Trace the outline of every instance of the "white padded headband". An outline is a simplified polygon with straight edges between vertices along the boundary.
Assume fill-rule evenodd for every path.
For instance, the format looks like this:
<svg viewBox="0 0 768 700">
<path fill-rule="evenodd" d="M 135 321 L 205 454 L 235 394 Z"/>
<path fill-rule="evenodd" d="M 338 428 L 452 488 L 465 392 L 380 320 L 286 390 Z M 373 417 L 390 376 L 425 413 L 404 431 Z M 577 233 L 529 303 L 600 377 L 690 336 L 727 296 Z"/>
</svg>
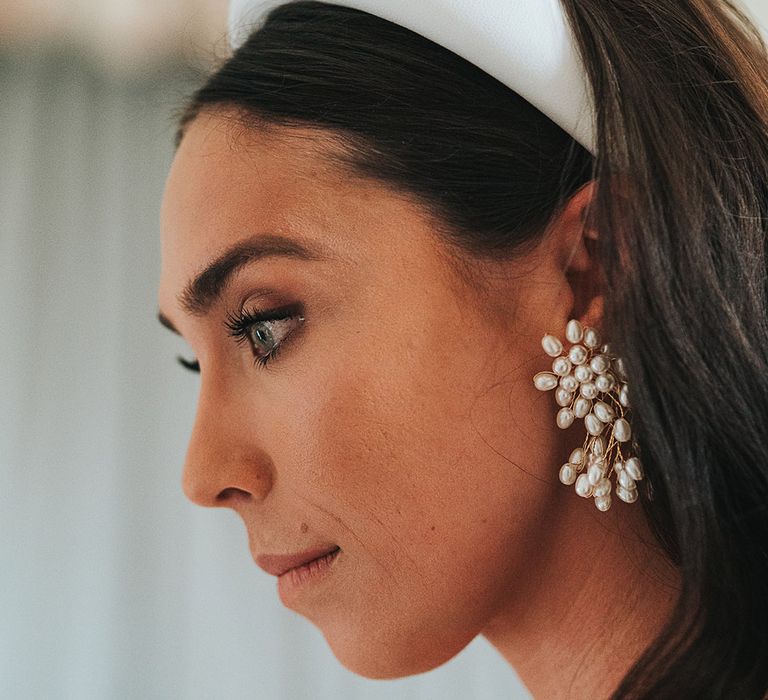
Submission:
<svg viewBox="0 0 768 700">
<path fill-rule="evenodd" d="M 570 28 L 559 0 L 331 0 L 336 4 L 362 10 L 405 27 L 441 45 L 474 64 L 512 89 L 551 119 L 590 151 L 595 153 L 594 116 L 587 78 Z M 229 0 L 229 41 L 233 49 L 238 48 L 255 28 L 261 25 L 267 12 L 279 5 L 286 4 L 286 0 Z"/>
</svg>

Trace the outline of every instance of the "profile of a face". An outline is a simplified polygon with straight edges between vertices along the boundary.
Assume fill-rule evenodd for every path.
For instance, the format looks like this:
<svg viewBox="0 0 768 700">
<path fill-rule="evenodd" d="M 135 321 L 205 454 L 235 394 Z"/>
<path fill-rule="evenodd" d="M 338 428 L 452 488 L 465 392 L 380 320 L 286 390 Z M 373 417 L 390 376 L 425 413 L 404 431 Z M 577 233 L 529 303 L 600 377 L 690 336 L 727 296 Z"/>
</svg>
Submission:
<svg viewBox="0 0 768 700">
<path fill-rule="evenodd" d="M 511 262 L 484 262 L 482 286 L 459 274 L 427 211 L 415 199 L 373 180 L 353 176 L 324 156 L 332 142 L 308 131 L 244 128 L 222 109 L 203 112 L 189 124 L 168 176 L 162 204 L 162 269 L 159 296 L 161 315 L 187 340 L 200 364 L 200 397 L 183 471 L 183 492 L 197 505 L 234 508 L 245 524 L 253 557 L 340 548 L 327 570 L 298 586 L 281 585 L 282 602 L 318 626 L 342 665 L 371 678 L 399 677 L 428 670 L 448 660 L 502 616 L 524 618 L 543 573 L 562 552 L 560 514 L 585 505 L 556 479 L 562 458 L 583 436 L 578 427 L 564 431 L 555 427 L 552 402 L 532 385 L 532 376 L 547 365 L 539 340 L 546 332 L 559 332 L 579 308 L 564 269 L 586 267 L 586 253 L 577 244 L 578 211 L 568 209 L 562 236 L 548 236 L 536 250 Z"/>
</svg>

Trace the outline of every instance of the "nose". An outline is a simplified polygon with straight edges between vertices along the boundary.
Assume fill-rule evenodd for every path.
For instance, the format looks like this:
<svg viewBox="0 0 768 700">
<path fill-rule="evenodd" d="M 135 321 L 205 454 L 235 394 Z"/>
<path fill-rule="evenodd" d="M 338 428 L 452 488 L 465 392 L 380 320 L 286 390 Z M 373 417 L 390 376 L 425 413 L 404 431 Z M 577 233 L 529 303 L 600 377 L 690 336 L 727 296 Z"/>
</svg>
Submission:
<svg viewBox="0 0 768 700">
<path fill-rule="evenodd" d="M 264 500 L 272 488 L 273 472 L 271 464 L 263 448 L 257 441 L 252 420 L 246 408 L 230 405 L 223 394 L 203 393 L 206 388 L 202 387 L 194 424 L 185 458 L 182 476 L 182 489 L 186 497 L 195 504 L 206 507 L 230 507 L 235 509 L 239 506 Z"/>
</svg>

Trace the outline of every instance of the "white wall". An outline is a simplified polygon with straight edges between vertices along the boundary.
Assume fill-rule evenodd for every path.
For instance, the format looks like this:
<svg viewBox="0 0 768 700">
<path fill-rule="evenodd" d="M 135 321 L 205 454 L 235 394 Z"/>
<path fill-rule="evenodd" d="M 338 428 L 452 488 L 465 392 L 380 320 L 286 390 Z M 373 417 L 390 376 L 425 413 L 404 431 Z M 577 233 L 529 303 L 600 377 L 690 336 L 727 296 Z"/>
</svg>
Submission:
<svg viewBox="0 0 768 700">
<path fill-rule="evenodd" d="M 747 9 L 748 13 L 755 19 L 764 31 L 764 35 L 768 36 L 768 0 L 746 0 L 740 4 Z"/>
</svg>

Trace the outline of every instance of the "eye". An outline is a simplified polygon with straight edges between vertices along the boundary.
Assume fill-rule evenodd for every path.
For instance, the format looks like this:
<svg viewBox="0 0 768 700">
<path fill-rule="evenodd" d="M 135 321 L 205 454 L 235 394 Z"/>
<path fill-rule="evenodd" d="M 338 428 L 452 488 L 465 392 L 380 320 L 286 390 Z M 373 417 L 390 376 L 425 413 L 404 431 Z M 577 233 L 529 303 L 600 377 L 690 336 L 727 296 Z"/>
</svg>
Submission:
<svg viewBox="0 0 768 700">
<path fill-rule="evenodd" d="M 249 343 L 257 365 L 264 366 L 276 357 L 286 338 L 294 332 L 295 328 L 305 320 L 300 308 L 295 305 L 290 307 L 286 307 L 258 312 L 241 309 L 234 313 L 229 313 L 225 323 L 230 335 L 236 339 L 238 343 L 245 342 Z"/>
<path fill-rule="evenodd" d="M 199 373 L 200 371 L 200 366 L 198 360 L 188 360 L 181 356 L 177 356 L 177 360 L 182 366 L 191 371 Z"/>
</svg>

